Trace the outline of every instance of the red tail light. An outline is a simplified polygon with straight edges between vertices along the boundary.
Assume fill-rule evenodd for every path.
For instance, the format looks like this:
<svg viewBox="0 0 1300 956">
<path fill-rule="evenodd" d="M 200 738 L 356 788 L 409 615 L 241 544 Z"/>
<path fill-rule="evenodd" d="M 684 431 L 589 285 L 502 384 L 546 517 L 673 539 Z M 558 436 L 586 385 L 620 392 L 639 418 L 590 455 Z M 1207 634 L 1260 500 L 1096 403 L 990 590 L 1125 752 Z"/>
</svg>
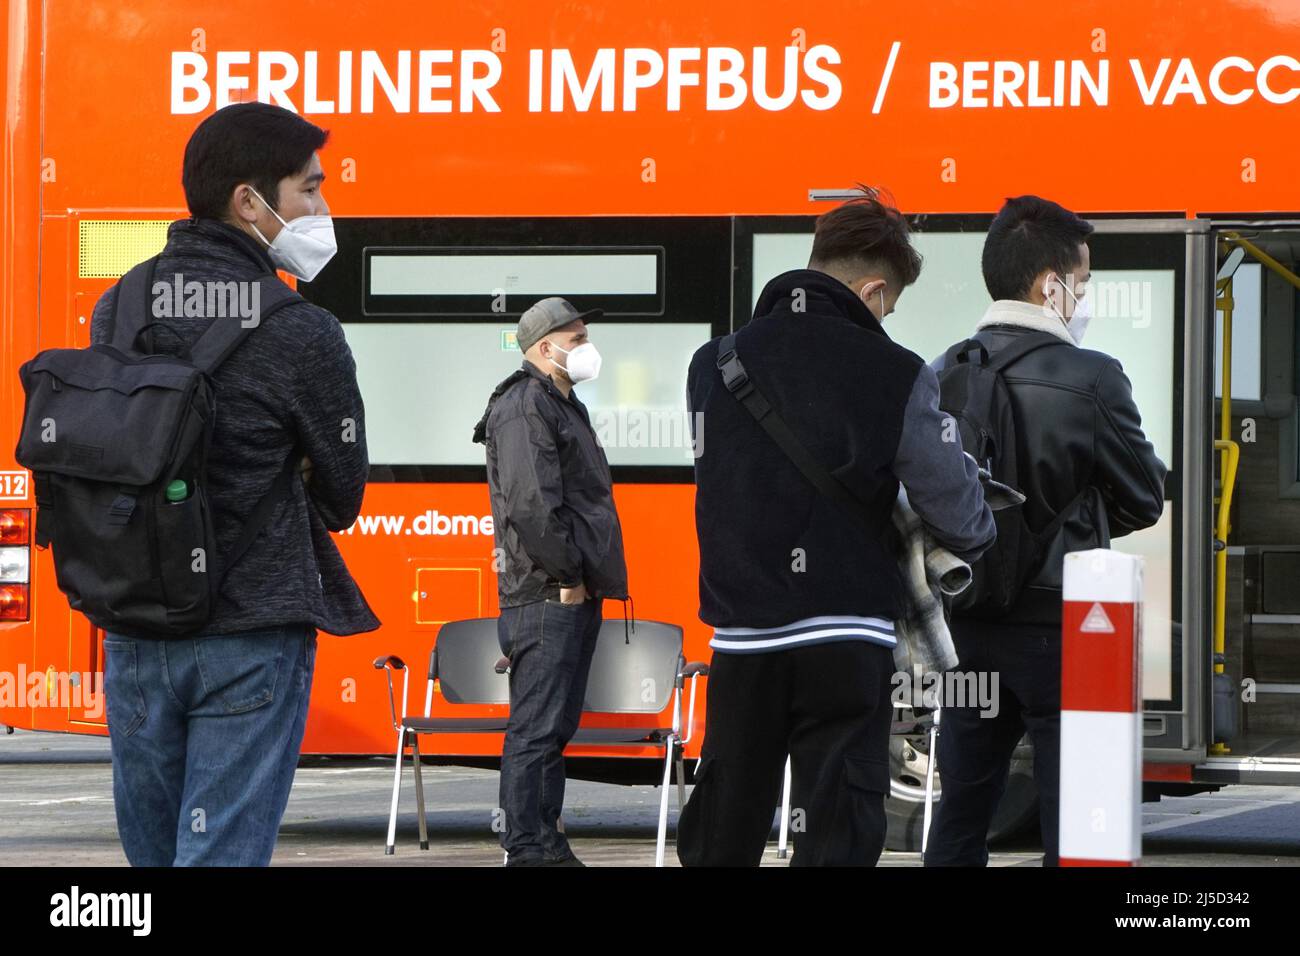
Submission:
<svg viewBox="0 0 1300 956">
<path fill-rule="evenodd" d="M 31 513 L 29 509 L 1 509 L 0 514 L 0 545 L 26 545 L 30 543 L 30 517 Z"/>
<path fill-rule="evenodd" d="M 24 621 L 29 619 L 29 585 L 21 584 L 19 585 L 6 585 L 0 586 L 0 621 Z"/>
</svg>

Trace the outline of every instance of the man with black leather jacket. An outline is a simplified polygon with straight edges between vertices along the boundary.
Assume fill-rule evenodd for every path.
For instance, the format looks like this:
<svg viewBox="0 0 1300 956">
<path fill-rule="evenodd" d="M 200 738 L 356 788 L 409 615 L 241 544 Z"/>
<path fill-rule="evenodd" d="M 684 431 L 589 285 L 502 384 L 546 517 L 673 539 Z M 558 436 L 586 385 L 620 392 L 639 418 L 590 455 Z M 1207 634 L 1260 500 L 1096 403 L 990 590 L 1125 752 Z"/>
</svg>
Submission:
<svg viewBox="0 0 1300 956">
<path fill-rule="evenodd" d="M 996 708 L 944 707 L 937 761 L 943 787 L 925 858 L 926 865 L 986 865 L 988 828 L 1006 787 L 1013 750 L 1026 730 L 1031 737 L 1046 866 L 1058 862 L 1059 734 L 1063 557 L 1066 552 L 1109 546 L 1110 540 L 1155 524 L 1162 514 L 1166 469 L 1143 432 L 1129 382 L 1117 359 L 1079 346 L 1091 312 L 1086 286 L 1090 278 L 1089 223 L 1053 202 L 1030 195 L 1009 199 L 992 224 L 983 252 L 983 274 L 993 301 L 973 336 L 993 355 L 1028 335 L 1052 335 L 1060 342 L 1038 348 L 1009 363 L 1004 372 L 1016 423 L 1018 488 L 1026 495 L 1024 516 L 1032 532 L 1042 530 L 1062 511 L 1068 512 L 1058 532 L 1041 547 L 1037 566 L 1013 608 L 996 621 L 953 618 L 952 627 L 961 673 L 997 672 L 1000 697 Z"/>
</svg>

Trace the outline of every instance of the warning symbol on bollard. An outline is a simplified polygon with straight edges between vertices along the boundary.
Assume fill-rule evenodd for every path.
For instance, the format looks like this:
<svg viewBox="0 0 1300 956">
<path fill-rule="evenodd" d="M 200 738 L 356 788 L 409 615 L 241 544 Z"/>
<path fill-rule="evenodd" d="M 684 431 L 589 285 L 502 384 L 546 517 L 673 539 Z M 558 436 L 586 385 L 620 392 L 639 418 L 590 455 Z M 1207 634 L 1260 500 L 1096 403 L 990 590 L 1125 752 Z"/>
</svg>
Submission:
<svg viewBox="0 0 1300 956">
<path fill-rule="evenodd" d="M 1080 627 L 1081 631 L 1087 633 L 1114 633 L 1115 629 L 1100 603 L 1093 603 Z"/>
</svg>

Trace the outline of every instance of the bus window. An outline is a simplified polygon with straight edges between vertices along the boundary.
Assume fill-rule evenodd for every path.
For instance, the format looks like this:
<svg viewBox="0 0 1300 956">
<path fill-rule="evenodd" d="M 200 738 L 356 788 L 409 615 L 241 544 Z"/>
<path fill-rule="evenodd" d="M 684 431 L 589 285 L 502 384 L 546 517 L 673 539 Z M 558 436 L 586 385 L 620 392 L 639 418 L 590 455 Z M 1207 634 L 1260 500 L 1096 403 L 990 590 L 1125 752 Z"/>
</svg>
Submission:
<svg viewBox="0 0 1300 956">
<path fill-rule="evenodd" d="M 1258 401 L 1263 399 L 1262 379 L 1263 367 L 1261 336 L 1261 265 L 1247 262 L 1238 267 L 1232 277 L 1232 295 L 1233 301 L 1231 385 L 1233 401 Z M 1222 348 L 1223 344 L 1222 313 L 1216 310 L 1215 323 L 1214 389 L 1216 400 L 1222 396 Z"/>
<path fill-rule="evenodd" d="M 489 323 L 432 323 L 426 324 L 348 323 L 343 327 L 357 363 L 359 384 L 366 403 L 367 441 L 372 462 L 388 465 L 470 466 L 483 464 L 483 447 L 472 442 L 471 434 L 495 385 L 519 367 L 522 356 L 514 342 L 517 314 Z M 694 351 L 711 337 L 711 323 L 702 315 L 700 321 L 655 325 L 596 320 L 589 331 L 603 358 L 601 376 L 578 391 L 612 465 L 691 466 L 690 439 L 683 407 L 687 366 Z"/>
<path fill-rule="evenodd" d="M 374 480 L 481 480 L 483 449 L 470 438 L 493 387 L 519 366 L 522 359 L 514 335 L 519 314 L 544 296 L 564 296 L 580 309 L 602 309 L 589 331 L 604 360 L 599 378 L 579 389 L 618 480 L 690 481 L 693 456 L 683 397 L 689 358 L 700 345 L 728 328 L 730 289 L 730 220 L 679 217 L 662 219 L 339 219 L 339 262 L 303 291 L 339 316 L 355 358 L 367 412 L 367 436 Z"/>
</svg>

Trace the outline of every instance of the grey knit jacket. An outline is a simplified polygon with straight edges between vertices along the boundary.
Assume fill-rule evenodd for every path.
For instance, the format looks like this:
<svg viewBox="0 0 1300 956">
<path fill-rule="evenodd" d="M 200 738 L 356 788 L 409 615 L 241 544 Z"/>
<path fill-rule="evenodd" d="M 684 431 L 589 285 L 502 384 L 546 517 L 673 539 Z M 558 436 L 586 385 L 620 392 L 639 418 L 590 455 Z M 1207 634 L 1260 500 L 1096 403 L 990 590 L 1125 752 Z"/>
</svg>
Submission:
<svg viewBox="0 0 1300 956">
<path fill-rule="evenodd" d="M 307 623 L 326 633 L 345 635 L 375 630 L 380 624 L 348 570 L 329 532 L 349 528 L 359 512 L 368 474 L 363 405 L 356 380 L 355 365 L 339 321 L 324 308 L 305 302 L 288 305 L 268 318 L 214 373 L 217 409 L 208 474 L 217 544 L 223 554 L 235 543 L 246 520 L 290 456 L 310 458 L 313 472 L 307 484 L 295 477 L 290 496 L 275 509 L 261 534 L 230 570 L 205 634 L 224 634 Z M 172 284 L 177 273 L 187 282 L 250 280 L 275 270 L 260 244 L 235 228 L 213 220 L 195 219 L 173 222 L 154 279 Z M 176 354 L 193 345 L 209 320 L 204 318 L 151 318 L 155 352 Z M 97 301 L 91 327 L 92 344 L 110 340 L 116 284 Z"/>
</svg>

